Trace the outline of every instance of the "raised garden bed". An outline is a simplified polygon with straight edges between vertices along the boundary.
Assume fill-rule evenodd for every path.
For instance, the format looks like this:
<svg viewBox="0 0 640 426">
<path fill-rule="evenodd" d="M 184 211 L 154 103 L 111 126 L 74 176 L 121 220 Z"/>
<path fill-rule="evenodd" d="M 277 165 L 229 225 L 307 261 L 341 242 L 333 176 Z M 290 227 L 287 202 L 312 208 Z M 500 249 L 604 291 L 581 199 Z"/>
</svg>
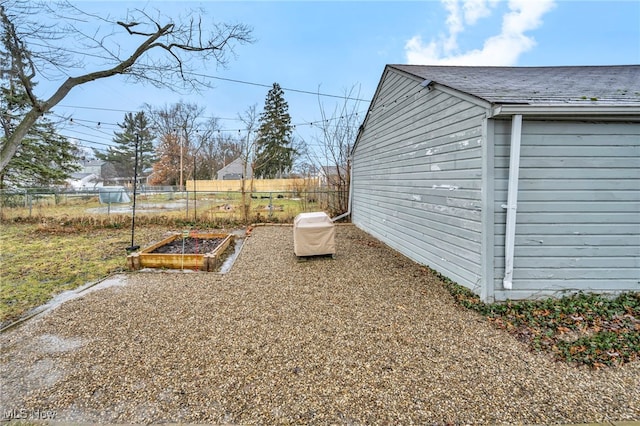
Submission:
<svg viewBox="0 0 640 426">
<path fill-rule="evenodd" d="M 127 257 L 128 265 L 130 270 L 138 270 L 144 268 L 186 269 L 212 272 L 217 271 L 223 261 L 222 257 L 234 238 L 232 234 L 200 233 L 193 232 L 186 234 L 175 234 L 157 243 Z"/>
</svg>

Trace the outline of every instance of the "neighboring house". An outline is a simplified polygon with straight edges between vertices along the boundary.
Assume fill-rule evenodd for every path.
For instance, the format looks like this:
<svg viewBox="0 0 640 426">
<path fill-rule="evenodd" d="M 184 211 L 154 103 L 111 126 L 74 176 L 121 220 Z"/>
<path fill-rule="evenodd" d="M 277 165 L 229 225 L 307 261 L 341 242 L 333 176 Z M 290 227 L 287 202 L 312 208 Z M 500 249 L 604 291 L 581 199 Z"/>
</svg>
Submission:
<svg viewBox="0 0 640 426">
<path fill-rule="evenodd" d="M 133 180 L 133 176 L 121 177 L 117 176 L 116 168 L 113 163 L 101 160 L 80 160 L 81 171 L 77 174 L 81 177 L 91 174 L 97 175 L 101 183 L 95 187 L 99 187 L 103 185 L 115 185 L 131 187 Z M 149 184 L 149 179 L 153 171 L 150 167 L 143 170 L 138 170 L 137 180 L 139 185 Z M 69 185 L 75 188 L 79 185 L 83 185 L 81 181 L 80 183 L 72 182 L 79 178 L 77 176 L 72 179 L 68 180 Z"/>
<path fill-rule="evenodd" d="M 82 160 L 80 164 L 82 168 L 79 172 L 89 174 L 94 174 L 98 176 L 103 180 L 108 179 L 114 178 L 116 174 L 114 165 L 108 162 L 101 160 Z"/>
<path fill-rule="evenodd" d="M 82 167 L 82 173 L 91 173 L 101 177 L 103 176 L 103 169 L 107 163 L 102 160 L 82 160 L 80 163 Z"/>
<path fill-rule="evenodd" d="M 239 180 L 243 178 L 243 160 L 239 157 L 234 160 L 221 169 L 217 173 L 217 180 Z M 247 164 L 244 175 L 244 179 L 250 179 L 252 175 L 250 166 Z"/>
<path fill-rule="evenodd" d="M 575 291 L 604 292 L 640 291 L 640 66 L 512 67 L 476 67 L 389 65 L 385 68 L 352 152 L 352 221 L 359 227 L 414 260 L 473 290 L 485 301 L 553 296 Z"/>
</svg>

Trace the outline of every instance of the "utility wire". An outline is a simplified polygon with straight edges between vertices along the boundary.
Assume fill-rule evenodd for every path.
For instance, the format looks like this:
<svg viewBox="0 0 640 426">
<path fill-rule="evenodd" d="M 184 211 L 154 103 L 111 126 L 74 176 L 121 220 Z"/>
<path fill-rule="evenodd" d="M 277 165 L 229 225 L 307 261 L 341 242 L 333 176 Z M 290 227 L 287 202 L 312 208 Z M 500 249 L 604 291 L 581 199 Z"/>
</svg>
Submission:
<svg viewBox="0 0 640 426">
<path fill-rule="evenodd" d="M 94 127 L 86 125 L 72 119 L 70 119 L 70 123 L 73 125 L 81 127 L 106 136 L 110 138 L 114 136 L 113 135 L 104 131 L 98 127 Z M 74 129 L 70 128 L 67 130 L 81 133 Z M 89 120 L 88 120 L 84 120 L 82 121 L 89 122 Z M 99 124 L 101 122 L 94 122 Z M 94 136 L 96 135 L 91 135 Z"/>
<path fill-rule="evenodd" d="M 83 106 L 75 106 L 59 104 L 60 105 L 56 105 L 60 107 L 71 108 L 85 109 L 94 110 L 104 111 L 121 112 L 127 113 L 131 112 L 135 112 L 137 111 L 125 110 L 118 109 L 104 108 L 95 107 Z"/>
<path fill-rule="evenodd" d="M 104 125 L 115 126 L 120 126 L 116 124 L 90 120 L 73 118 L 68 118 L 68 119 L 57 114 L 53 114 L 58 117 L 68 120 L 73 124 L 110 136 L 111 135 L 99 129 L 98 126 Z M 356 116 L 356 117 L 365 112 L 363 109 L 354 113 L 346 114 L 322 120 L 294 123 L 292 126 L 295 130 L 298 127 L 307 126 L 314 127 L 312 126 L 320 127 L 332 121 L 340 120 L 346 117 Z M 246 131 L 244 128 L 236 128 L 232 129 L 215 129 L 218 133 L 225 132 L 230 132 L 234 133 Z M 93 123 L 97 125 L 94 127 L 81 123 Z M 253 131 L 257 133 L 257 129 Z M 71 129 L 69 130 L 73 131 L 75 130 Z M 197 132 L 200 129 L 196 129 Z"/>
<path fill-rule="evenodd" d="M 370 102 L 370 99 L 364 99 L 338 95 L 324 93 L 292 88 L 281 87 L 282 91 L 286 91 L 300 93 L 326 97 L 336 98 L 355 101 Z M 203 77 L 212 79 L 232 82 L 242 84 L 255 86 L 268 88 L 272 88 L 273 85 L 266 84 L 253 82 L 242 80 L 220 77 L 205 74 L 193 73 L 184 73 L 199 77 Z"/>
<path fill-rule="evenodd" d="M 115 146 L 111 144 L 85 139 L 74 136 L 66 135 L 62 134 L 60 135 L 68 139 L 71 139 L 87 143 L 89 143 L 104 146 L 111 148 L 114 148 Z M 91 135 L 85 134 L 87 135 L 85 136 L 93 136 Z"/>
</svg>

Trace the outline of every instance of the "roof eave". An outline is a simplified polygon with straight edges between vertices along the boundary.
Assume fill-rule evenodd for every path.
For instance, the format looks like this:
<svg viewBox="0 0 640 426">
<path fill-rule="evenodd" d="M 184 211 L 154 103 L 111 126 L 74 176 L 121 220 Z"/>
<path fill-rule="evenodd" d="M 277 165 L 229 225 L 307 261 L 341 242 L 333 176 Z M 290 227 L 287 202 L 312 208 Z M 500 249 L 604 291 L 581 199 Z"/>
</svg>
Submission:
<svg viewBox="0 0 640 426">
<path fill-rule="evenodd" d="M 573 118 L 577 118 L 581 117 L 590 118 L 601 117 L 609 119 L 640 121 L 640 105 L 580 105 L 532 104 L 515 104 L 511 105 L 496 105 L 491 110 L 490 118 L 508 117 L 516 114 L 525 116 L 538 117 Z"/>
</svg>

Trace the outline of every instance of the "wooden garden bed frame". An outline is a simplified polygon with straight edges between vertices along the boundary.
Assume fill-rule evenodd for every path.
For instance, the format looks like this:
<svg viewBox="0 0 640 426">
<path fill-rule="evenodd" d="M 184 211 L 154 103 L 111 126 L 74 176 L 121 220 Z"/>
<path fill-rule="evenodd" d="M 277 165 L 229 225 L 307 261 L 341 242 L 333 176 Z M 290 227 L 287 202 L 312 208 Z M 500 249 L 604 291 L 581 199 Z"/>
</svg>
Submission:
<svg viewBox="0 0 640 426">
<path fill-rule="evenodd" d="M 216 272 L 223 261 L 219 259 L 234 239 L 233 234 L 197 233 L 190 232 L 189 234 L 177 233 L 163 240 L 136 253 L 130 254 L 127 258 L 128 266 L 130 270 L 138 270 L 144 268 L 187 269 L 211 272 Z M 160 247 L 170 243 L 182 237 L 186 238 L 209 239 L 224 239 L 212 252 L 196 254 L 193 253 L 175 254 L 151 253 Z"/>
</svg>

